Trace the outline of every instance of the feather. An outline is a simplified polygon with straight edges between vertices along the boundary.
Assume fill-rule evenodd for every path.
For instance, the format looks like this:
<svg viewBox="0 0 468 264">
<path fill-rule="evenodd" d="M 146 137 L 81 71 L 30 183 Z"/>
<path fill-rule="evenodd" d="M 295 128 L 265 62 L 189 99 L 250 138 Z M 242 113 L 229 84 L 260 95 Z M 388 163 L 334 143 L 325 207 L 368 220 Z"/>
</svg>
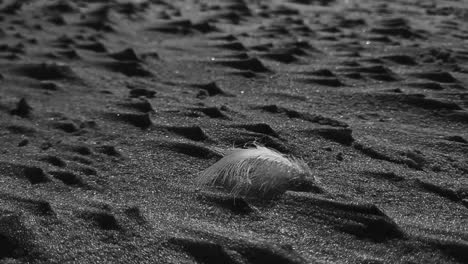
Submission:
<svg viewBox="0 0 468 264">
<path fill-rule="evenodd" d="M 276 196 L 285 192 L 292 181 L 299 178 L 312 175 L 310 168 L 303 160 L 287 156 L 276 151 L 260 145 L 254 144 L 253 148 L 243 149 L 235 148 L 225 152 L 226 156 L 202 172 L 198 177 L 196 181 L 196 185 L 221 186 L 235 196 L 253 196 L 266 198 Z"/>
</svg>

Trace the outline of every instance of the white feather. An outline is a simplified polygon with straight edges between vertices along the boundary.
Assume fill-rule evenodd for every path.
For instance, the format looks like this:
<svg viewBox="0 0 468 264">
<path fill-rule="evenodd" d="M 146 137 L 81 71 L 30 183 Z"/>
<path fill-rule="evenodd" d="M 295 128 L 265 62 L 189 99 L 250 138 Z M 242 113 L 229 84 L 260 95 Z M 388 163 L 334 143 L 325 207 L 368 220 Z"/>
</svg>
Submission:
<svg viewBox="0 0 468 264">
<path fill-rule="evenodd" d="M 255 144 L 253 148 L 243 149 L 236 148 L 226 152 L 226 156 L 202 172 L 197 179 L 197 185 L 221 186 L 235 196 L 241 195 L 246 196 L 269 197 L 276 196 L 285 192 L 290 182 L 295 179 L 311 175 L 311 170 L 303 160 L 286 156 L 274 150 Z"/>
</svg>

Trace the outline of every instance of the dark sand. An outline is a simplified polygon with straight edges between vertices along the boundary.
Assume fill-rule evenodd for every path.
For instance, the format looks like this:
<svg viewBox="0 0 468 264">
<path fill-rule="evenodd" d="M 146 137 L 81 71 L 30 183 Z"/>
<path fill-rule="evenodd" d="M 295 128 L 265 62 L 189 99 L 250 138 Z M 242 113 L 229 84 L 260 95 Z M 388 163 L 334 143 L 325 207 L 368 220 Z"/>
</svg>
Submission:
<svg viewBox="0 0 468 264">
<path fill-rule="evenodd" d="M 322 0 L 185 0 L 109 1 L 99 0 L 65 1 L 40 0 L 18 1 L 0 0 L 0 263 L 384 263 L 468 263 L 468 22 L 467 0 L 426 1 Z M 242 199 L 235 201 L 222 191 L 194 188 L 194 177 L 221 157 L 214 149 L 240 146 L 253 141 L 306 160 L 321 183 L 297 186 L 274 201 L 264 202 Z"/>
</svg>

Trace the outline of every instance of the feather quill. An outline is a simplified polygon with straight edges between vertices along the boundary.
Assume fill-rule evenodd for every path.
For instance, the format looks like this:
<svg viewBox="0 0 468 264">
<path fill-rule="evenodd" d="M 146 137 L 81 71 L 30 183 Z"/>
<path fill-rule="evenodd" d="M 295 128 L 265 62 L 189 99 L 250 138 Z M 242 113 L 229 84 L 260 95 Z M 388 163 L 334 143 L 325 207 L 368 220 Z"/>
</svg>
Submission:
<svg viewBox="0 0 468 264">
<path fill-rule="evenodd" d="M 277 196 L 285 192 L 292 181 L 302 177 L 312 176 L 310 168 L 303 160 L 287 156 L 276 151 L 260 145 L 254 144 L 253 148 L 243 149 L 236 148 L 225 152 L 226 156 L 202 172 L 198 177 L 196 181 L 196 185 L 221 186 L 235 196 L 251 196 L 264 198 Z"/>
</svg>

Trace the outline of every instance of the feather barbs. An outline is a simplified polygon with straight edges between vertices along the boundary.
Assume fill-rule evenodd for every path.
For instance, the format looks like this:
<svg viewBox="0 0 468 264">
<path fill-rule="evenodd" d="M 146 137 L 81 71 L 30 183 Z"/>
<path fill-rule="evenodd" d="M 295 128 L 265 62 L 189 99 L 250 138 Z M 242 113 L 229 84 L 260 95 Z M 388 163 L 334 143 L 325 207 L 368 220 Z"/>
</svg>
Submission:
<svg viewBox="0 0 468 264">
<path fill-rule="evenodd" d="M 311 170 L 303 160 L 296 158 L 287 156 L 279 152 L 255 143 L 252 148 L 243 149 L 235 148 L 227 152 L 227 155 L 201 173 L 196 180 L 197 185 L 219 186 L 228 191 L 235 196 L 246 196 L 267 198 L 277 196 L 285 192 L 292 181 L 302 177 L 312 176 Z"/>
</svg>

